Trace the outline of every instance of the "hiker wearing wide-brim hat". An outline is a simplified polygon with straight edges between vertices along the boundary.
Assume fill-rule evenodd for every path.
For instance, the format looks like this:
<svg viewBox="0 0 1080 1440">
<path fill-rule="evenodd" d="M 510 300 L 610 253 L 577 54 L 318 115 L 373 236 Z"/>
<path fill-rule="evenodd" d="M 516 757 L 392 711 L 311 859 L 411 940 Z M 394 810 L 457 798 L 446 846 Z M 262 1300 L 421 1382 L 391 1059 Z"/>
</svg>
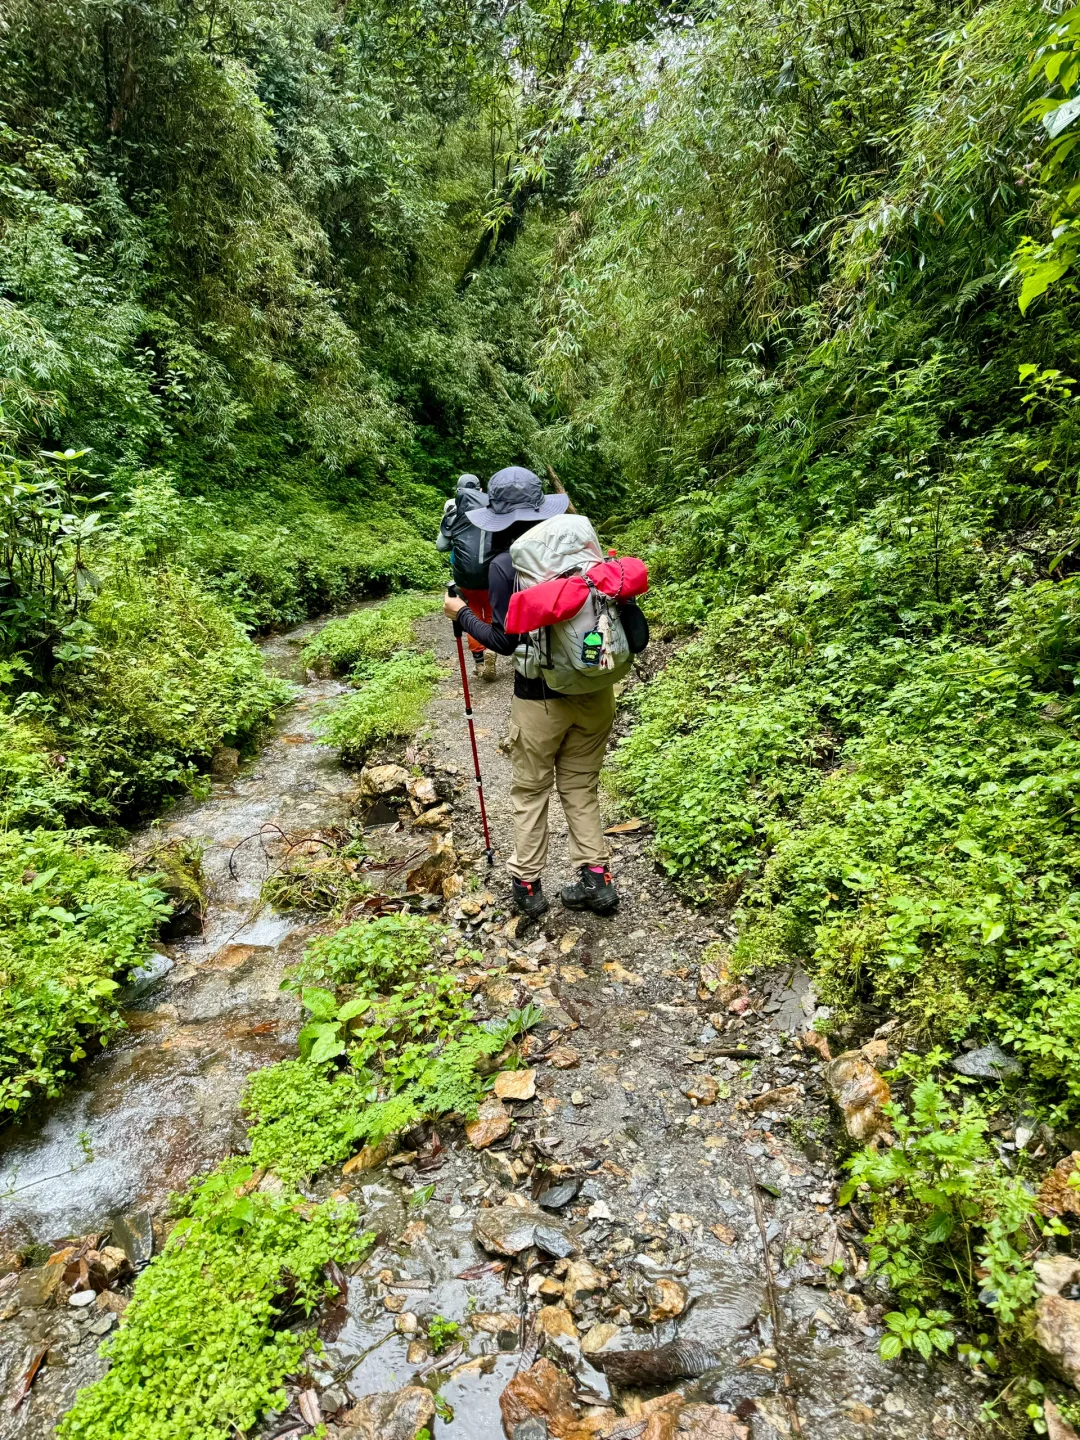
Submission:
<svg viewBox="0 0 1080 1440">
<path fill-rule="evenodd" d="M 481 511 L 470 512 L 469 521 L 480 529 L 492 532 L 502 532 L 524 520 L 531 524 L 565 513 L 571 504 L 566 494 L 545 494 L 539 477 L 524 467 L 512 466 L 499 471 L 491 478 L 488 488 L 488 505 Z"/>
<path fill-rule="evenodd" d="M 607 866 L 609 852 L 599 807 L 598 780 L 615 713 L 614 685 L 629 667 L 629 654 L 603 669 L 598 650 L 596 667 L 579 672 L 551 660 L 550 630 L 547 654 L 537 655 L 537 635 L 506 632 L 507 613 L 516 591 L 537 583 L 537 572 L 526 565 L 530 552 L 558 554 L 557 574 L 591 566 L 604 558 L 591 524 L 582 516 L 566 514 L 571 505 L 566 494 L 545 494 L 539 477 L 518 465 L 498 472 L 488 484 L 488 507 L 470 512 L 470 523 L 493 534 L 494 555 L 488 572 L 492 623 L 481 621 L 458 596 L 447 596 L 443 609 L 464 631 L 495 653 L 514 656 L 514 689 L 509 728 L 515 844 L 509 863 L 517 908 L 535 918 L 549 908 L 540 883 L 548 852 L 548 810 L 552 784 L 558 789 L 570 836 L 570 860 L 580 873 L 577 882 L 561 890 L 564 905 L 611 915 L 620 899 Z M 604 618 L 606 638 L 622 630 L 615 607 Z"/>
</svg>

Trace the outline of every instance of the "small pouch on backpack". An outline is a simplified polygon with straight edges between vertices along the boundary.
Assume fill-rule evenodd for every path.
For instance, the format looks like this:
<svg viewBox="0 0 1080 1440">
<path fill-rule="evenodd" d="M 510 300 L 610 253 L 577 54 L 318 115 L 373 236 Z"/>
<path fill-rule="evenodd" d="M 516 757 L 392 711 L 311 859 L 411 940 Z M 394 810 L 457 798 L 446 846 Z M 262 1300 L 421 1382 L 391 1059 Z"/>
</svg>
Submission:
<svg viewBox="0 0 1080 1440">
<path fill-rule="evenodd" d="M 650 638 L 649 624 L 642 610 L 635 602 L 631 601 L 619 607 L 619 614 L 631 654 L 640 654 L 646 649 Z"/>
</svg>

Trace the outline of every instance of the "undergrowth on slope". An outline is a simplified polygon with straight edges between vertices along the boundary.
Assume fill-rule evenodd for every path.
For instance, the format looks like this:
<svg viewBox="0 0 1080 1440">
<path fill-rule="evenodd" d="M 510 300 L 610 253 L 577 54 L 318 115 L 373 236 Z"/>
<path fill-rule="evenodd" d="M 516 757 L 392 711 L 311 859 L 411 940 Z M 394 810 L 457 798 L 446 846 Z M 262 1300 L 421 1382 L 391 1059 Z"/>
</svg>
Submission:
<svg viewBox="0 0 1080 1440">
<path fill-rule="evenodd" d="M 147 958 L 157 926 L 168 912 L 163 894 L 149 876 L 132 877 L 127 860 L 81 831 L 0 832 L 0 1111 L 19 1112 L 39 1098 L 56 1096 L 93 1039 L 105 1044 L 124 1027 L 115 999 L 128 972 Z"/>
</svg>

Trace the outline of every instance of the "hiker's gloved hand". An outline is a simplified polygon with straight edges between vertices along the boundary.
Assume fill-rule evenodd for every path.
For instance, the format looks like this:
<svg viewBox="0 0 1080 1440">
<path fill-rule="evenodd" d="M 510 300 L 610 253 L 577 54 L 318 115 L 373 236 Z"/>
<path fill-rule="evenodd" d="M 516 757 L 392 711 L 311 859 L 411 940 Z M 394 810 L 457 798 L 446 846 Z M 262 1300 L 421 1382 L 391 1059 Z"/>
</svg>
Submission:
<svg viewBox="0 0 1080 1440">
<path fill-rule="evenodd" d="M 444 598 L 444 603 L 443 607 L 445 615 L 452 620 L 456 619 L 460 612 L 467 607 L 466 602 L 459 596 L 454 596 L 446 595 Z"/>
</svg>

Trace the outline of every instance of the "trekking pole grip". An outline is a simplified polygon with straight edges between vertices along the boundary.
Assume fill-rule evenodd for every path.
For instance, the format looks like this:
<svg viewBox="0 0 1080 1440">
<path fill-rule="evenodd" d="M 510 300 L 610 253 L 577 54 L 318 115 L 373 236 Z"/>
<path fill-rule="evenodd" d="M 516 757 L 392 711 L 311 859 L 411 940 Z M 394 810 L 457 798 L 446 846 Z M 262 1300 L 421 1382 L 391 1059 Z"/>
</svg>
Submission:
<svg viewBox="0 0 1080 1440">
<path fill-rule="evenodd" d="M 450 582 L 447 587 L 447 595 L 453 598 L 457 597 L 458 591 L 456 584 L 454 582 Z M 452 623 L 455 637 L 460 637 L 463 632 L 462 626 L 456 617 Z"/>
</svg>

